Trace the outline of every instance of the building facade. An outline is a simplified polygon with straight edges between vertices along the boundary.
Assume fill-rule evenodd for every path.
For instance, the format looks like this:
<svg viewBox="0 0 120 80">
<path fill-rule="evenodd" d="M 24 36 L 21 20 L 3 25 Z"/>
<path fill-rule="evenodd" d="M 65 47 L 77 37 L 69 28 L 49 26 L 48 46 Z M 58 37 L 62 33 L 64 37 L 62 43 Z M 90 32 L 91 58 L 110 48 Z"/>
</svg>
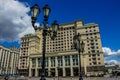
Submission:
<svg viewBox="0 0 120 80">
<path fill-rule="evenodd" d="M 18 71 L 20 75 L 23 75 L 28 76 L 29 70 L 29 57 L 31 53 L 39 53 L 39 50 L 40 46 L 39 48 L 40 44 L 40 38 L 37 36 L 32 34 L 29 34 L 25 35 L 25 36 L 21 38 L 20 54 L 19 60 Z"/>
<path fill-rule="evenodd" d="M 50 34 L 47 35 L 46 39 L 46 49 L 45 70 L 46 76 L 78 76 L 79 74 L 79 53 L 74 49 L 73 38 L 73 37 L 79 33 L 81 34 L 81 42 L 82 40 L 85 44 L 85 50 L 81 55 L 82 74 L 85 75 L 94 75 L 103 74 L 105 68 L 104 63 L 104 59 L 103 54 L 101 41 L 99 28 L 98 24 L 93 23 L 87 24 L 83 24 L 83 21 L 81 20 L 77 20 L 75 21 L 70 23 L 62 24 L 59 25 L 59 30 L 57 33 L 57 37 L 53 40 L 51 39 Z M 27 54 L 30 55 L 26 58 L 28 58 L 26 62 L 27 66 L 26 69 L 29 69 L 29 76 L 36 76 L 36 77 L 41 75 L 42 61 L 42 45 L 43 41 L 42 30 L 43 29 L 39 28 L 35 31 L 34 37 L 30 36 L 32 37 L 28 36 L 30 37 L 28 38 L 33 40 L 29 41 L 29 45 Z M 23 41 L 25 37 L 25 36 L 20 40 Z M 21 52 L 20 56 L 24 53 L 22 52 Z M 48 29 L 51 30 L 51 28 Z M 19 65 L 20 68 L 21 65 Z M 21 69 L 23 69 L 22 66 Z M 22 49 L 22 44 L 21 47 Z M 22 59 L 21 57 L 20 59 Z M 33 45 L 35 46 L 32 46 Z"/>
<path fill-rule="evenodd" d="M 0 45 L 0 74 L 3 75 L 14 75 L 18 73 L 17 71 L 18 67 L 19 53 L 20 53 L 18 48 L 14 47 L 6 48 Z"/>
</svg>

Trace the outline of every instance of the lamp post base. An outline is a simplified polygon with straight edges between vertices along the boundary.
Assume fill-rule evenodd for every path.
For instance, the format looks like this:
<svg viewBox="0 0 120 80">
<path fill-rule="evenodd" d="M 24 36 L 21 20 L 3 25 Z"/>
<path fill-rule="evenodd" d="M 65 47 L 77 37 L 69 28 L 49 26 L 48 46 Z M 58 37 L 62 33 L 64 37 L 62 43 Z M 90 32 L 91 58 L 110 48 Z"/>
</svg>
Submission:
<svg viewBox="0 0 120 80">
<path fill-rule="evenodd" d="M 46 80 L 45 76 L 41 76 L 40 80 Z"/>
<path fill-rule="evenodd" d="M 40 80 L 47 80 L 45 78 L 41 78 Z"/>
<path fill-rule="evenodd" d="M 81 74 L 80 73 L 79 80 L 83 80 L 83 78 Z"/>
<path fill-rule="evenodd" d="M 83 78 L 81 77 L 79 77 L 79 80 L 83 80 Z"/>
</svg>

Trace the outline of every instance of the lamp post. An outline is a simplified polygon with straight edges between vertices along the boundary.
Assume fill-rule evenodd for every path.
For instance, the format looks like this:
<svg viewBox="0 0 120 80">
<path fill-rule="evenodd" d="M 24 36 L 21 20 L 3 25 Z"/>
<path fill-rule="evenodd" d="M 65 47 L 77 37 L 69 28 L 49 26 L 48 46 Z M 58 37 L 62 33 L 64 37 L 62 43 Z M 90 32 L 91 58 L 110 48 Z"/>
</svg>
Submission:
<svg viewBox="0 0 120 80">
<path fill-rule="evenodd" d="M 81 36 L 79 32 L 78 34 L 74 36 L 73 40 L 74 42 L 74 46 L 77 51 L 78 51 L 79 55 L 79 72 L 80 70 L 79 75 L 79 80 L 83 80 L 82 76 L 81 63 L 81 56 L 80 52 L 84 53 L 82 52 L 84 52 L 84 47 L 85 45 L 83 41 L 81 43 Z"/>
<path fill-rule="evenodd" d="M 41 79 L 39 80 L 46 80 L 45 77 L 45 60 L 46 46 L 46 37 L 48 33 L 51 34 L 52 32 L 52 36 L 49 36 L 53 39 L 54 39 L 57 33 L 57 31 L 59 26 L 56 20 L 53 22 L 52 27 L 52 31 L 48 30 L 47 23 L 48 25 L 48 18 L 51 11 L 51 10 L 47 4 L 43 7 L 44 18 L 43 23 L 44 27 L 43 28 L 43 34 L 42 32 L 43 38 L 43 43 L 42 56 L 42 68 Z M 35 30 L 37 30 L 37 26 L 35 26 L 35 23 L 40 12 L 40 8 L 39 7 L 36 3 L 32 8 L 31 6 L 31 13 L 32 25 Z"/>
</svg>

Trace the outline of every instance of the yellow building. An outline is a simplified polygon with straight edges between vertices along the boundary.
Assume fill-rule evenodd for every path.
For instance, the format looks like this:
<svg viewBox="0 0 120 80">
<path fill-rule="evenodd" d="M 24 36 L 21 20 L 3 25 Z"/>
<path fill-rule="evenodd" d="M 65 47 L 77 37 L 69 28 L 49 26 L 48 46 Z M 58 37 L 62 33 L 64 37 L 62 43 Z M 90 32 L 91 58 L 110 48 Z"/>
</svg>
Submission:
<svg viewBox="0 0 120 80">
<path fill-rule="evenodd" d="M 85 44 L 85 49 L 84 53 L 81 53 L 81 57 L 82 73 L 84 75 L 93 75 L 102 74 L 104 71 L 104 60 L 101 42 L 100 33 L 99 29 L 98 24 L 93 23 L 87 24 L 83 24 L 83 21 L 81 20 L 76 20 L 76 21 L 69 23 L 64 24 L 60 24 L 60 25 L 59 31 L 57 33 L 57 37 L 53 40 L 50 38 L 50 34 L 47 35 L 46 39 L 46 51 L 45 68 L 46 76 L 78 76 L 79 74 L 79 62 L 78 51 L 77 51 L 74 49 L 73 38 L 76 34 L 80 33 L 81 35 L 81 42 L 82 40 Z M 39 28 L 35 31 L 35 34 L 33 35 L 28 35 L 21 38 L 21 51 L 19 63 L 19 68 L 22 72 L 23 69 L 23 73 L 29 72 L 29 77 L 30 76 L 40 76 L 41 72 L 41 68 L 42 68 L 41 64 L 42 60 L 42 43 L 43 41 L 42 30 L 43 29 Z M 26 44 L 28 45 L 26 46 L 22 46 Z M 23 55 L 27 55 L 26 57 Z M 51 28 L 48 29 L 51 30 Z M 25 70 L 26 68 L 26 72 Z M 29 71 L 28 70 L 29 68 Z"/>
<path fill-rule="evenodd" d="M 20 53 L 18 48 L 14 47 L 8 48 L 6 48 L 0 45 L 0 74 L 3 75 L 11 74 L 12 75 L 17 74 L 18 65 L 19 53 Z"/>
</svg>

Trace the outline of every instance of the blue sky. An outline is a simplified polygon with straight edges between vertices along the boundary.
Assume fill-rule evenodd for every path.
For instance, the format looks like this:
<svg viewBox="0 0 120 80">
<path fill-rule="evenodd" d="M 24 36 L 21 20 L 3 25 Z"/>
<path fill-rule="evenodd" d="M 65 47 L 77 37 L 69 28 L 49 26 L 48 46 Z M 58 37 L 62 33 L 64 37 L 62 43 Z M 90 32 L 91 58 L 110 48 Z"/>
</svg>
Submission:
<svg viewBox="0 0 120 80">
<path fill-rule="evenodd" d="M 52 11 L 51 12 L 49 19 L 49 23 L 53 23 L 51 22 L 55 19 L 58 20 L 59 23 L 62 23 L 71 22 L 77 19 L 83 19 L 84 23 L 89 23 L 93 22 L 99 24 L 101 35 L 103 46 L 107 46 L 115 50 L 119 49 L 120 41 L 119 35 L 120 27 L 119 21 L 120 17 L 120 1 L 118 0 L 30 0 L 23 0 L 26 1 L 28 4 L 33 5 L 37 2 L 42 11 L 42 8 L 45 4 L 49 4 L 49 7 L 50 5 Z M 43 16 L 41 11 L 41 13 L 39 17 L 39 21 L 42 22 Z"/>
<path fill-rule="evenodd" d="M 14 7 L 13 9 L 12 5 L 9 6 L 11 6 L 9 10 L 12 8 L 13 12 L 16 12 L 13 14 L 19 14 L 17 17 L 20 17 L 20 22 L 16 22 L 16 20 L 13 25 L 15 28 L 12 29 L 14 30 L 9 33 L 12 35 L 5 35 L 13 28 L 9 29 L 7 28 L 9 27 L 4 28 L 1 33 L 0 34 L 2 34 L 0 38 L 0 44 L 2 44 L 7 47 L 10 46 L 18 46 L 19 48 L 19 40 L 21 36 L 26 33 L 30 33 L 30 31 L 31 29 L 33 33 L 34 32 L 31 25 L 30 21 L 29 8 L 35 4 L 36 3 L 38 4 L 41 10 L 41 12 L 39 16 L 38 21 L 41 23 L 43 19 L 42 7 L 46 4 L 48 4 L 51 8 L 51 13 L 49 17 L 49 25 L 55 20 L 57 20 L 60 24 L 74 21 L 78 19 L 83 19 L 84 23 L 95 23 L 99 24 L 100 31 L 102 43 L 102 45 L 107 56 L 108 61 L 109 60 L 115 60 L 120 61 L 119 57 L 117 55 L 119 54 L 120 56 L 120 41 L 119 33 L 120 29 L 120 8 L 120 0 L 6 0 L 0 2 L 2 4 L 1 2 L 5 3 L 3 4 L 8 4 L 7 1 L 10 3 L 14 3 L 13 4 Z M 20 30 L 16 29 L 16 27 L 21 25 L 21 23 L 24 27 L 25 28 L 21 27 Z M 2 28 L 1 23 L 3 26 L 3 23 L 1 20 L 0 25 L 0 30 L 1 29 L 3 29 L 3 27 Z M 29 24 L 26 24 L 21 20 L 25 21 Z M 6 16 L 5 18 L 3 17 L 4 20 L 6 20 Z M 15 36 L 12 36 L 14 32 L 15 33 L 17 33 L 13 35 Z M 7 20 L 10 20 L 8 17 L 7 18 Z M 20 10 L 23 14 L 21 13 L 20 15 Z M 17 18 L 12 18 L 13 20 Z M 108 55 L 109 55 L 109 59 L 108 60 Z M 15 32 L 15 30 L 19 30 L 17 31 Z M 16 5 L 15 6 L 14 4 L 18 4 Z M 17 9 L 18 13 L 16 11 Z M 13 38 L 15 40 L 12 40 Z M 0 8 L 1 9 L 2 11 L 2 8 Z M 9 13 L 8 16 L 10 13 L 9 11 Z M 2 15 L 5 16 L 7 15 Z M 5 11 L 4 9 L 3 11 Z M 18 18 L 17 20 L 19 20 Z M 5 22 L 4 24 L 6 24 Z M 11 37 L 12 39 L 10 39 Z M 15 3 L 16 2 L 18 3 Z M 1 14 L 1 11 L 0 12 Z M 27 22 L 28 21 L 30 22 Z M 28 26 L 30 27 L 27 27 Z M 8 32 L 5 32 L 6 31 Z"/>
</svg>

